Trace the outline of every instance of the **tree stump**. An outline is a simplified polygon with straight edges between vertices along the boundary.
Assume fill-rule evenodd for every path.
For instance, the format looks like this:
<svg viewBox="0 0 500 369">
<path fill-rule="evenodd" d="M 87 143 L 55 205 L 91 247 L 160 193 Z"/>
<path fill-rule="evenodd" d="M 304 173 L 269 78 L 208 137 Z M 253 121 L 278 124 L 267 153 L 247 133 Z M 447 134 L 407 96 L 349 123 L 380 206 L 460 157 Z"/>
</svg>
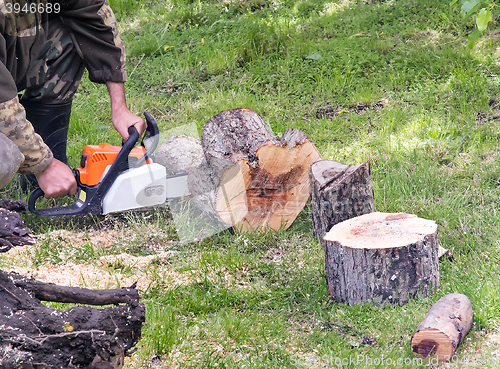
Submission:
<svg viewBox="0 0 500 369">
<path fill-rule="evenodd" d="M 328 287 L 331 296 L 334 300 L 352 305 L 361 302 L 373 302 L 380 305 L 389 302 L 404 304 L 411 298 L 427 297 L 433 288 L 437 286 L 439 278 L 437 227 L 436 222 L 419 218 L 414 215 L 402 213 L 391 214 L 375 212 L 356 217 L 337 224 L 324 236 L 325 258 Z"/>
<path fill-rule="evenodd" d="M 354 166 L 332 161 L 323 160 L 315 163 L 310 167 L 309 175 L 311 186 L 311 196 L 312 216 L 314 236 L 322 238 L 334 225 L 348 219 L 374 211 L 374 199 L 373 188 L 370 175 L 370 165 L 368 161 Z"/>
<path fill-rule="evenodd" d="M 124 358 L 140 339 L 142 325 L 145 320 L 145 306 L 139 303 L 140 296 L 133 287 L 126 289 L 97 291 L 72 287 L 67 287 L 35 281 L 29 278 L 13 273 L 8 274 L 0 270 L 0 346 L 0 367 L 8 369 L 21 368 L 26 369 L 55 368 L 118 369 L 123 367 Z M 47 307 L 40 303 L 40 298 L 51 301 L 82 303 L 102 305 L 125 303 L 125 305 L 101 309 L 84 306 L 79 306 L 66 310 L 60 310 Z"/>
<path fill-rule="evenodd" d="M 305 205 L 309 197 L 309 183 L 308 172 L 310 165 L 322 158 L 309 138 L 301 131 L 294 129 L 287 129 L 280 141 L 277 139 L 258 114 L 247 108 L 222 111 L 212 118 L 204 125 L 202 135 L 202 145 L 207 162 L 213 174 L 213 182 L 216 194 L 214 207 L 222 220 L 227 224 L 243 230 L 252 230 L 267 226 L 274 229 L 287 228 L 291 225 Z"/>
<path fill-rule="evenodd" d="M 473 313 L 471 302 L 465 295 L 457 293 L 453 293 L 443 297 L 434 304 L 429 312 L 418 327 L 411 340 L 411 347 L 413 352 L 421 358 L 431 358 L 436 357 L 439 361 L 450 360 L 458 346 L 463 340 L 472 327 Z"/>
</svg>

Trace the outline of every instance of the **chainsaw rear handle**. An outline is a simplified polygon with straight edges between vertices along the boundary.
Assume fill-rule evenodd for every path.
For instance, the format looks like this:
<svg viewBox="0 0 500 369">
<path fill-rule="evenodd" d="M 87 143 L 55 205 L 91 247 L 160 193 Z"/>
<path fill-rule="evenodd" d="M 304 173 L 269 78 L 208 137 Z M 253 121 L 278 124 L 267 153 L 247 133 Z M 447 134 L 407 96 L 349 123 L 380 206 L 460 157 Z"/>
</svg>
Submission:
<svg viewBox="0 0 500 369">
<path fill-rule="evenodd" d="M 36 203 L 37 199 L 45 195 L 42 189 L 36 188 L 30 195 L 28 202 L 28 208 L 32 213 L 43 216 L 75 215 L 98 214 L 102 214 L 102 200 L 114 182 L 118 175 L 128 169 L 128 158 L 131 151 L 141 136 L 133 125 L 128 128 L 129 137 L 122 147 L 116 158 L 103 178 L 98 185 L 91 187 L 82 185 L 79 180 L 78 171 L 73 170 L 79 189 L 85 191 L 85 200 L 79 199 L 73 205 L 52 208 L 36 209 Z M 156 141 L 149 150 L 151 154 L 156 148 L 159 138 L 159 131 L 156 123 L 149 113 L 145 112 L 145 115 L 148 126 L 146 132 L 146 137 L 152 137 Z M 146 153 L 139 161 L 144 162 L 150 154 Z"/>
</svg>

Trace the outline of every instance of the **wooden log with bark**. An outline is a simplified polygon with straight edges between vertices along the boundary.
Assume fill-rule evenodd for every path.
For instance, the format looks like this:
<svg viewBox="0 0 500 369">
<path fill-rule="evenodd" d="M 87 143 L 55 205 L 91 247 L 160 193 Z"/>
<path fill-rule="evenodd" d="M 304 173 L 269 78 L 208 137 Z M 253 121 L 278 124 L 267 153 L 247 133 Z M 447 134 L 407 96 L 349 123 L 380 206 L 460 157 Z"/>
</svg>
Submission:
<svg viewBox="0 0 500 369">
<path fill-rule="evenodd" d="M 463 340 L 471 328 L 473 319 L 473 312 L 471 303 L 467 296 L 457 293 L 453 293 L 443 297 L 436 302 L 432 307 L 413 335 L 411 341 L 411 347 L 413 352 L 421 358 L 437 358 L 438 361 L 450 360 L 454 354 L 458 346 Z"/>
<path fill-rule="evenodd" d="M 405 304 L 411 298 L 426 297 L 438 285 L 439 277 L 437 227 L 436 222 L 419 218 L 417 216 L 403 213 L 391 214 L 375 212 L 353 218 L 334 225 L 324 237 L 326 273 L 329 292 L 334 300 L 352 305 L 357 303 L 372 302 L 379 304 L 390 302 Z"/>
<path fill-rule="evenodd" d="M 140 297 L 134 288 L 98 291 L 60 286 L 36 281 L 15 273 L 7 273 L 0 270 L 0 337 L 0 368 L 21 368 L 25 369 L 56 368 L 118 369 L 123 367 L 124 357 L 129 354 L 141 337 L 141 329 L 145 319 L 145 306 L 139 303 Z M 125 303 L 124 305 L 99 309 L 86 306 L 77 306 L 64 311 L 42 305 L 40 299 L 52 301 L 103 305 Z"/>
<path fill-rule="evenodd" d="M 311 186 L 311 201 L 314 236 L 322 238 L 334 225 L 348 219 L 374 211 L 374 199 L 373 188 L 370 175 L 370 165 L 368 161 L 357 165 L 348 165 L 333 161 L 323 160 L 315 163 L 310 167 L 309 175 Z"/>
<path fill-rule="evenodd" d="M 241 108 L 223 111 L 212 118 L 204 125 L 202 135 L 202 145 L 205 157 L 212 174 L 212 182 L 215 189 L 215 199 L 214 208 L 223 221 L 239 230 L 252 230 L 267 226 L 276 229 L 290 227 L 307 202 L 310 188 L 308 175 L 309 167 L 322 158 L 311 140 L 301 131 L 294 129 L 287 129 L 279 141 L 257 113 L 247 108 Z"/>
</svg>

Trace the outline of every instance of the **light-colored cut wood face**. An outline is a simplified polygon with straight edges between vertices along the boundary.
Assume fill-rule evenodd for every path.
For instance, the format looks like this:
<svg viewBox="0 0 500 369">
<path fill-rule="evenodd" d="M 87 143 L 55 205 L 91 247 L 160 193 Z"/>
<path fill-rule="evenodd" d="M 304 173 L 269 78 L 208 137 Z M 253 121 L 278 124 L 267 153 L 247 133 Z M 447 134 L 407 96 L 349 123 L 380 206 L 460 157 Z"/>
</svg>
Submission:
<svg viewBox="0 0 500 369">
<path fill-rule="evenodd" d="M 336 241 L 345 247 L 356 248 L 367 248 L 380 249 L 401 247 L 423 241 L 426 236 L 437 232 L 437 224 L 433 221 L 419 218 L 415 215 L 402 213 L 384 213 L 374 212 L 354 218 L 345 221 L 335 225 L 331 229 L 323 238 L 327 241 Z"/>
<path fill-rule="evenodd" d="M 310 191 L 308 172 L 310 166 L 322 158 L 317 150 L 310 141 L 292 148 L 279 146 L 270 143 L 259 148 L 256 154 L 259 165 L 255 168 L 251 168 L 245 160 L 241 160 L 223 174 L 218 191 L 216 208 L 223 221 L 239 229 L 250 230 L 268 226 L 276 230 L 283 226 L 285 230 L 291 225 L 305 205 L 309 197 Z"/>
<path fill-rule="evenodd" d="M 437 329 L 424 329 L 414 334 L 411 341 L 412 350 L 415 354 L 424 359 L 427 358 L 437 357 L 438 361 L 450 360 L 454 353 L 454 349 L 450 339 L 447 335 Z"/>
</svg>

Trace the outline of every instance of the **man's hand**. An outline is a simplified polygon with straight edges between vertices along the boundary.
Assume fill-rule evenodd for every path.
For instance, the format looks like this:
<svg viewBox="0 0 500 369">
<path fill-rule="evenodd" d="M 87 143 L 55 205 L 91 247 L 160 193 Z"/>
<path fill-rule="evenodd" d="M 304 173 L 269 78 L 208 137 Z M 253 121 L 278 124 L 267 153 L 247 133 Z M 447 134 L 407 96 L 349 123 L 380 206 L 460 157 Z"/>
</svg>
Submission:
<svg viewBox="0 0 500 369">
<path fill-rule="evenodd" d="M 48 167 L 44 170 L 36 174 L 39 186 L 45 192 L 45 198 L 56 198 L 65 196 L 69 194 L 74 195 L 77 189 L 77 184 L 72 171 L 67 165 L 56 159 L 53 159 Z"/>
<path fill-rule="evenodd" d="M 106 84 L 110 97 L 111 104 L 112 122 L 117 132 L 120 133 L 125 142 L 129 137 L 128 128 L 133 125 L 136 128 L 140 135 L 146 130 L 146 124 L 143 119 L 132 113 L 127 107 L 123 83 L 108 82 Z"/>
<path fill-rule="evenodd" d="M 131 112 L 125 107 L 121 109 L 112 110 L 112 118 L 113 124 L 117 132 L 122 136 L 125 142 L 129 137 L 128 129 L 130 126 L 134 126 L 141 136 L 146 128 L 146 124 L 143 119 L 142 119 Z"/>
</svg>

